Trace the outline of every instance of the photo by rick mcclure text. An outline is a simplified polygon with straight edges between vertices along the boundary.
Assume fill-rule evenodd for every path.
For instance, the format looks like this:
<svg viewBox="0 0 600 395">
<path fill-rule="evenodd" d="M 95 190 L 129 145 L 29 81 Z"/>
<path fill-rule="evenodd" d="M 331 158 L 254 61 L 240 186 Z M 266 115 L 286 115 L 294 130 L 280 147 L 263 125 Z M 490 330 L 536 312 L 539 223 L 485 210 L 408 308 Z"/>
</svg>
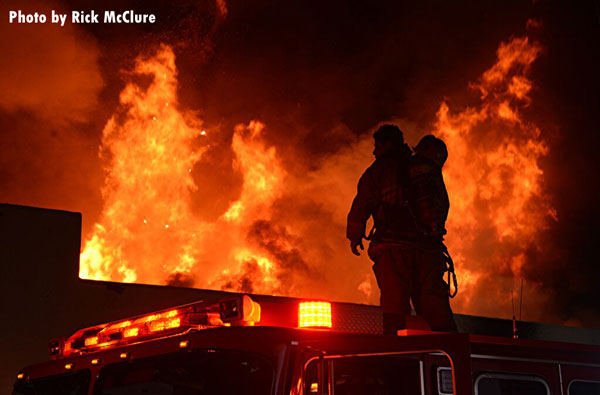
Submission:
<svg viewBox="0 0 600 395">
<path fill-rule="evenodd" d="M 133 10 L 128 10 L 120 12 L 113 10 L 108 10 L 104 11 L 100 14 L 94 10 L 88 11 L 72 11 L 70 21 L 74 24 L 96 24 L 101 23 L 99 18 L 102 14 L 102 23 L 109 24 L 133 24 L 156 23 L 156 14 L 137 13 Z M 31 13 L 26 13 L 21 10 L 9 10 L 9 23 L 26 24 L 43 24 L 47 22 L 48 18 L 44 13 L 37 12 Z M 50 19 L 51 23 L 56 24 L 60 23 L 61 27 L 65 24 L 68 14 L 61 14 L 52 9 Z"/>
</svg>

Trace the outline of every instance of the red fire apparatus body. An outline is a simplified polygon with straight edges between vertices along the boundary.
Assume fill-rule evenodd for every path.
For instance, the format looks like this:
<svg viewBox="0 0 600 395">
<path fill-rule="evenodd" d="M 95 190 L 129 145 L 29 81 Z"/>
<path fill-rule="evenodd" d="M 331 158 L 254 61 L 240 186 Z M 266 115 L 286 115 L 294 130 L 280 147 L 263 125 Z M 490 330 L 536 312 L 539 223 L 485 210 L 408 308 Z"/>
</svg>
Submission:
<svg viewBox="0 0 600 395">
<path fill-rule="evenodd" d="M 365 316 L 358 305 L 355 312 L 341 304 L 313 301 L 298 304 L 262 302 L 258 304 L 245 294 L 213 304 L 200 302 L 83 329 L 67 338 L 53 340 L 50 344 L 52 360 L 24 368 L 18 375 L 12 394 L 23 395 L 67 394 L 72 395 L 173 394 L 332 394 L 453 394 L 570 394 L 575 395 L 600 394 L 600 347 L 592 345 L 415 330 L 400 331 L 399 336 L 383 336 L 360 319 Z"/>
</svg>

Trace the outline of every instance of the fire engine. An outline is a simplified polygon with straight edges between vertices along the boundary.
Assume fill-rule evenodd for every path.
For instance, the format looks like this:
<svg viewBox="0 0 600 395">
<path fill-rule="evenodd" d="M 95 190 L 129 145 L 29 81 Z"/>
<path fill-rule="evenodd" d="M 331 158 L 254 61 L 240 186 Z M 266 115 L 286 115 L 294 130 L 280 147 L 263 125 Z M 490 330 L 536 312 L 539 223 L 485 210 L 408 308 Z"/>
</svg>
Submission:
<svg viewBox="0 0 600 395">
<path fill-rule="evenodd" d="M 19 372 L 13 390 L 14 395 L 67 394 L 71 395 L 174 394 L 303 394 L 437 394 L 529 394 L 600 394 L 600 346 L 553 341 L 456 333 L 431 332 L 414 321 L 413 329 L 399 331 L 397 336 L 383 336 L 377 307 L 315 300 L 279 301 L 272 299 L 258 302 L 251 295 L 235 294 L 216 302 L 198 302 L 80 329 L 70 336 L 52 340 L 48 348 L 52 360 L 26 367 Z"/>
</svg>

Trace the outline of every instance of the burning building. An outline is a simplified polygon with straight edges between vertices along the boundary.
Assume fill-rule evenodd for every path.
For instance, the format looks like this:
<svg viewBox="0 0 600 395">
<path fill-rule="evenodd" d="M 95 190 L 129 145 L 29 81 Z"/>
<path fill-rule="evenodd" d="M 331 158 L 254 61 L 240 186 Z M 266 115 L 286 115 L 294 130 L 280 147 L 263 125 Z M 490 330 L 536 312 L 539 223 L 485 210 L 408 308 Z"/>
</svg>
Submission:
<svg viewBox="0 0 600 395">
<path fill-rule="evenodd" d="M 16 54 L 14 63 L 4 60 L 4 96 L 0 97 L 2 121 L 9 132 L 3 137 L 4 201 L 82 210 L 84 221 L 80 276 L 84 278 L 330 299 L 377 304 L 378 292 L 367 257 L 353 262 L 344 235 L 344 222 L 360 172 L 371 162 L 372 131 L 383 122 L 396 122 L 404 131 L 410 145 L 429 132 L 445 140 L 450 151 L 444 173 L 450 197 L 447 243 L 456 264 L 461 289 L 452 306 L 456 312 L 503 317 L 512 316 L 511 295 L 524 280 L 524 316 L 529 320 L 596 323 L 600 316 L 581 294 L 598 290 L 582 273 L 590 264 L 588 232 L 581 228 L 577 237 L 571 231 L 579 203 L 569 202 L 561 193 L 566 171 L 579 174 L 557 149 L 567 135 L 569 117 L 552 114 L 552 96 L 543 97 L 552 78 L 551 65 L 567 46 L 544 32 L 573 31 L 571 24 L 557 20 L 558 11 L 547 3 L 497 10 L 511 23 L 501 23 L 488 16 L 470 28 L 453 25 L 485 16 L 488 11 L 476 8 L 426 11 L 418 7 L 329 5 L 320 10 L 265 4 L 256 7 L 220 1 L 209 5 L 180 4 L 171 11 L 149 3 L 135 11 L 156 13 L 158 22 L 150 27 L 89 27 L 72 24 L 57 32 L 53 26 L 4 26 L 3 48 Z M 41 60 L 57 58 L 58 79 L 42 73 Z M 21 69 L 37 77 L 35 86 L 15 86 Z M 38 55 L 19 51 L 38 40 L 43 51 Z M 61 43 L 58 53 L 44 36 L 49 34 Z M 403 14 L 415 15 L 432 25 L 421 26 Z M 41 181 L 32 189 L 22 180 L 35 178 Z M 447 27 L 453 26 L 449 42 L 441 40 Z M 460 47 L 463 38 L 482 36 Z M 573 149 L 585 163 L 587 153 Z M 405 24 L 391 24 L 394 14 Z M 73 67 L 73 55 L 83 63 Z"/>
</svg>

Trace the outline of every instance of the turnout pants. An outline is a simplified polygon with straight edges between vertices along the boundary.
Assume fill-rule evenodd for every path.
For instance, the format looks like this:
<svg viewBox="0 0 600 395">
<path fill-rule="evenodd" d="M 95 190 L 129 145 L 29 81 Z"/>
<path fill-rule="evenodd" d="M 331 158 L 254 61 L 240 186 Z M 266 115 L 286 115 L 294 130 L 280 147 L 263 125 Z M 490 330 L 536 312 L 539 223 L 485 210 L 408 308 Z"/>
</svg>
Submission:
<svg viewBox="0 0 600 395">
<path fill-rule="evenodd" d="M 397 330 L 406 328 L 406 316 L 411 313 L 410 304 L 411 299 L 417 314 L 423 317 L 434 331 L 456 332 L 457 329 L 449 303 L 448 286 L 443 278 L 446 268 L 446 263 L 441 249 L 426 249 L 415 246 L 405 246 L 400 244 L 372 242 L 367 253 L 374 262 L 373 268 L 380 291 L 380 303 L 384 316 L 384 334 L 396 334 Z"/>
</svg>

